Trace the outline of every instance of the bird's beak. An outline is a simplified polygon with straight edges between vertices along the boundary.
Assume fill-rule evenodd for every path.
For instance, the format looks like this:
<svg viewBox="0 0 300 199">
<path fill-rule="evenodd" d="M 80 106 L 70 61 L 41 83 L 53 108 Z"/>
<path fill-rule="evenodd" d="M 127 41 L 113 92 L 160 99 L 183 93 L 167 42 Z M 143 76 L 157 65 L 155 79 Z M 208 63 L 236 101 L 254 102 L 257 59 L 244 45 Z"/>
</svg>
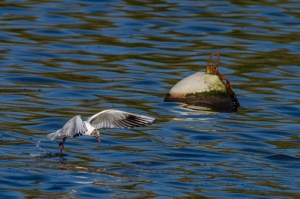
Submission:
<svg viewBox="0 0 300 199">
<path fill-rule="evenodd" d="M 95 139 L 99 142 L 97 143 L 101 143 L 100 136 L 100 134 L 98 130 L 96 129 L 95 128 L 91 134 L 91 135 L 95 137 Z"/>
<path fill-rule="evenodd" d="M 101 141 L 99 137 L 95 138 L 97 139 L 98 143 L 101 143 Z"/>
</svg>

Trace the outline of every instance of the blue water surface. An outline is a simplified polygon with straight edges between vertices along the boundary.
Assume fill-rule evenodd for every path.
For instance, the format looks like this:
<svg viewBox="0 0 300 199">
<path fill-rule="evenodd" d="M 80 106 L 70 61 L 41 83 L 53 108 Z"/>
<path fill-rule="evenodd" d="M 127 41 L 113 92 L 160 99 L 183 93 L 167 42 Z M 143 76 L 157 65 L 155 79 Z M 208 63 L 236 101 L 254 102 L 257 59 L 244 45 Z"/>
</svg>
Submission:
<svg viewBox="0 0 300 199">
<path fill-rule="evenodd" d="M 0 107 L 0 198 L 202 198 L 300 198 L 300 169 L 299 107 L 300 97 L 300 68 L 299 64 L 300 40 L 300 4 L 296 1 L 181 1 L 177 0 L 147 1 L 95 1 L 72 0 L 44 1 L 13 0 L 2 2 L 0 8 L 1 41 L 0 50 Z M 237 112 L 228 113 L 176 103 L 163 102 L 165 95 L 174 84 L 185 77 L 199 71 L 204 72 L 208 57 L 213 51 L 221 55 L 220 71 L 228 77 L 242 106 Z M 154 125 L 133 129 L 113 129 L 101 130 L 101 145 L 90 136 L 67 140 L 63 156 L 57 156 L 59 139 L 55 142 L 46 140 L 46 135 L 59 129 L 76 114 L 86 118 L 102 110 L 112 108 L 142 114 L 156 118 Z"/>
</svg>

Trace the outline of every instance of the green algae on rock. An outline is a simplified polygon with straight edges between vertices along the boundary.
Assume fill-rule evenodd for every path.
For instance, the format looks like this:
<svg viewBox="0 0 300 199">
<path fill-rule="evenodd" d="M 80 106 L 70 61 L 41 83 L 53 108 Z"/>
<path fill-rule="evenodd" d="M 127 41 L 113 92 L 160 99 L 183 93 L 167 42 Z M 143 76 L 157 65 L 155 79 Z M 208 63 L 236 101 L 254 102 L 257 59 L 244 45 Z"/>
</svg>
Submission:
<svg viewBox="0 0 300 199">
<path fill-rule="evenodd" d="M 173 86 L 166 96 L 164 100 L 166 102 L 183 102 L 188 104 L 199 105 L 209 105 L 219 107 L 231 107 L 232 103 L 230 95 L 226 88 L 219 79 L 217 75 L 213 75 L 202 72 L 198 72 L 183 79 Z"/>
<path fill-rule="evenodd" d="M 235 109 L 240 106 L 238 101 L 228 79 L 218 71 L 218 65 L 220 58 L 218 54 L 212 53 L 208 61 L 208 64 L 206 69 L 206 73 L 202 72 L 198 72 L 191 75 L 183 79 L 173 86 L 166 96 L 164 100 L 166 102 L 182 102 L 188 104 L 202 106 L 206 106 L 224 109 L 233 108 Z M 218 61 L 216 65 L 210 64 L 210 61 L 213 55 L 218 55 Z"/>
</svg>

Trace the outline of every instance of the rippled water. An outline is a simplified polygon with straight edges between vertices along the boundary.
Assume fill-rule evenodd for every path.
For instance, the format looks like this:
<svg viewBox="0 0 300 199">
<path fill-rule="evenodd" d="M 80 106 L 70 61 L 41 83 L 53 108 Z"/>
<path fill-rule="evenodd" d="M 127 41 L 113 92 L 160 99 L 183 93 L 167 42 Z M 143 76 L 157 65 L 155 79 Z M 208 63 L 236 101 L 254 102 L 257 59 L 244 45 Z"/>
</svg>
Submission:
<svg viewBox="0 0 300 199">
<path fill-rule="evenodd" d="M 56 198 L 96 198 L 178 198 L 182 197 L 199 198 L 300 198 L 300 171 L 299 134 L 300 70 L 299 63 L 300 40 L 300 4 L 296 1 L 171 1 L 91 1 L 16 1 L 2 1 L 0 9 L 1 40 L 0 51 L 1 104 L 0 119 L 0 198 L 12 197 L 17 198 L 51 197 Z M 221 55 L 220 71 L 230 79 L 242 107 L 235 113 L 222 113 L 174 103 L 164 103 L 163 98 L 170 88 L 181 79 L 197 71 L 204 71 L 208 57 L 214 51 Z M 151 126 L 129 130 L 110 129 L 101 131 L 101 145 L 89 137 L 67 140 L 63 157 L 58 157 L 58 142 L 43 140 L 46 135 L 62 127 L 66 121 L 78 114 L 85 118 L 110 107 L 156 117 L 156 123 Z"/>
</svg>

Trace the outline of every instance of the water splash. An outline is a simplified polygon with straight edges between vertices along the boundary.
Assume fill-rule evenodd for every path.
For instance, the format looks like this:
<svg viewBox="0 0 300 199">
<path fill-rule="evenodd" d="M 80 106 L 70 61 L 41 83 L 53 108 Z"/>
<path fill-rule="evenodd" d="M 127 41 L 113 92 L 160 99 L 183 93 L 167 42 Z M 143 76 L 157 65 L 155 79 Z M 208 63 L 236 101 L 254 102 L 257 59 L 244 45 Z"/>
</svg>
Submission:
<svg viewBox="0 0 300 199">
<path fill-rule="evenodd" d="M 47 149 L 41 146 L 41 141 L 47 140 L 49 140 L 45 138 L 43 139 L 38 140 L 37 145 L 36 143 L 36 148 L 39 150 L 44 151 L 40 153 L 30 153 L 31 158 L 32 157 L 39 158 L 44 159 L 42 158 L 46 158 L 57 157 L 61 155 L 59 154 L 53 154 Z"/>
</svg>

